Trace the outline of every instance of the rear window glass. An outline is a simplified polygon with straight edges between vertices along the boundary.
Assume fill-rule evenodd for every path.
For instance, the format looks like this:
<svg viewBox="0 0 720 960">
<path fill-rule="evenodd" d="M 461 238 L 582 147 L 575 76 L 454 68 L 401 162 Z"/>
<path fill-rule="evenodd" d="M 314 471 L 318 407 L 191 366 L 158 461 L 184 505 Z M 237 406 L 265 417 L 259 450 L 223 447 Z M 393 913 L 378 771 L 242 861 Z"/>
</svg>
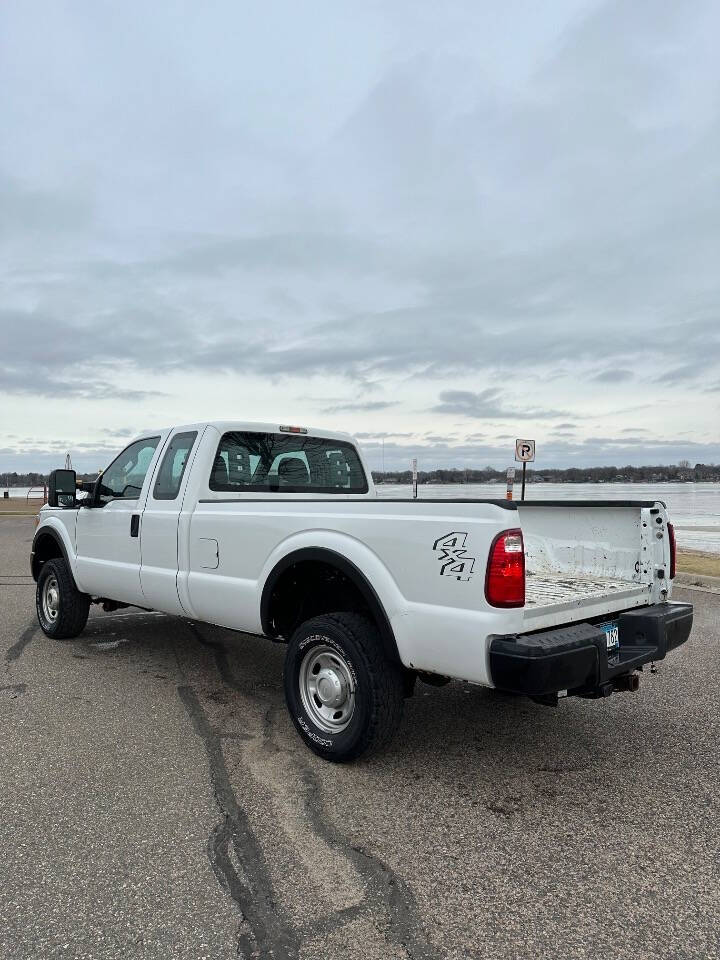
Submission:
<svg viewBox="0 0 720 960">
<path fill-rule="evenodd" d="M 367 493 L 368 485 L 358 454 L 351 443 L 295 434 L 244 432 L 232 432 L 224 434 L 218 447 L 209 482 L 210 490 L 228 492 Z"/>
</svg>

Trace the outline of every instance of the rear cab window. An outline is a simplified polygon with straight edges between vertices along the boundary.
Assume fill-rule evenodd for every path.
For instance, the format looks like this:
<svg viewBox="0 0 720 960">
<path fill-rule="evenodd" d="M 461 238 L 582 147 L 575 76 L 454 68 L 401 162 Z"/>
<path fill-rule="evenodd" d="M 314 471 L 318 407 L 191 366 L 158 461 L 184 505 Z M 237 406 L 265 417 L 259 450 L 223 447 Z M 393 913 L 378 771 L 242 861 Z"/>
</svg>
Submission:
<svg viewBox="0 0 720 960">
<path fill-rule="evenodd" d="M 177 498 L 190 454 L 197 437 L 197 431 L 190 431 L 176 434 L 171 438 L 159 469 L 153 490 L 153 500 L 173 500 Z"/>
<path fill-rule="evenodd" d="M 304 435 L 243 431 L 225 433 L 219 443 L 209 479 L 210 490 L 221 492 L 305 493 L 320 494 L 360 494 L 368 492 L 368 484 L 359 456 L 353 445 L 348 442 Z"/>
</svg>

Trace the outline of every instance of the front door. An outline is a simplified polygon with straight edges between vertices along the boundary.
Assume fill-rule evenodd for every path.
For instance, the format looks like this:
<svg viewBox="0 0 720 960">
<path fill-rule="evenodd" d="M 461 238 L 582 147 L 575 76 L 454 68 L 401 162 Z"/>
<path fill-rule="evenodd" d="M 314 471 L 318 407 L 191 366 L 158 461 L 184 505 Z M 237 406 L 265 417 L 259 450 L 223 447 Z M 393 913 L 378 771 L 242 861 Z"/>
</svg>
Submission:
<svg viewBox="0 0 720 960">
<path fill-rule="evenodd" d="M 101 508 L 79 509 L 76 532 L 78 586 L 86 593 L 127 603 L 143 605 L 143 599 L 140 580 L 140 518 L 147 493 L 146 486 L 161 444 L 161 436 L 156 436 L 136 441 L 128 446 L 111 464 L 101 477 L 100 500 Z"/>
</svg>

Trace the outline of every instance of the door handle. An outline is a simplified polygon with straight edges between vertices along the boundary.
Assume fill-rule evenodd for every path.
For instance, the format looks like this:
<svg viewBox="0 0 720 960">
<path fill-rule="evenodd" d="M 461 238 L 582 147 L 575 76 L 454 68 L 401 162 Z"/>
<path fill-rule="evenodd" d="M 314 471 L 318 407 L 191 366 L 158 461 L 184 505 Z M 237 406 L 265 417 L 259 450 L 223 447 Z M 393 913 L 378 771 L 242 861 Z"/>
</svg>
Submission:
<svg viewBox="0 0 720 960">
<path fill-rule="evenodd" d="M 139 536 L 140 516 L 139 514 L 134 514 L 131 516 L 130 531 L 130 536 L 135 538 Z"/>
</svg>

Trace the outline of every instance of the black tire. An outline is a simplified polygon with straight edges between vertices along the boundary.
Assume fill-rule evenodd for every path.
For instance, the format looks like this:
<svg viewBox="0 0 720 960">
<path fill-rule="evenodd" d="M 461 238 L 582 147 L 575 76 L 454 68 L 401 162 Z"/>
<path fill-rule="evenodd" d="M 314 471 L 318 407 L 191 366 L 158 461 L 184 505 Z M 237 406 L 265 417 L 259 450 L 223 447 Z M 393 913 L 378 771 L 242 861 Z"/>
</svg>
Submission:
<svg viewBox="0 0 720 960">
<path fill-rule="evenodd" d="M 348 761 L 379 750 L 390 742 L 402 718 L 404 695 L 403 670 L 385 657 L 378 631 L 370 620 L 358 614 L 341 612 L 316 617 L 302 624 L 294 633 L 288 646 L 284 670 L 285 697 L 289 713 L 301 738 L 314 753 L 330 761 Z M 318 725 L 317 720 L 304 704 L 301 691 L 303 664 L 310 661 L 325 648 L 329 649 L 329 657 L 338 656 L 347 668 L 354 690 L 354 706 L 346 727 L 338 732 L 332 732 Z"/>
<path fill-rule="evenodd" d="M 71 573 L 64 559 L 54 559 L 46 562 L 42 567 L 37 581 L 36 594 L 36 608 L 39 625 L 47 636 L 58 640 L 76 638 L 84 629 L 89 615 L 90 597 L 78 591 Z M 56 585 L 57 599 L 55 603 L 57 610 L 54 617 L 48 615 L 44 607 L 43 598 L 45 591 L 51 589 L 53 578 Z"/>
</svg>

